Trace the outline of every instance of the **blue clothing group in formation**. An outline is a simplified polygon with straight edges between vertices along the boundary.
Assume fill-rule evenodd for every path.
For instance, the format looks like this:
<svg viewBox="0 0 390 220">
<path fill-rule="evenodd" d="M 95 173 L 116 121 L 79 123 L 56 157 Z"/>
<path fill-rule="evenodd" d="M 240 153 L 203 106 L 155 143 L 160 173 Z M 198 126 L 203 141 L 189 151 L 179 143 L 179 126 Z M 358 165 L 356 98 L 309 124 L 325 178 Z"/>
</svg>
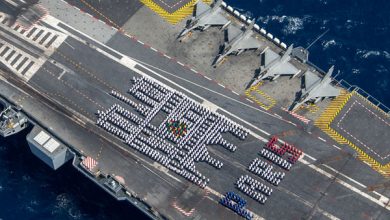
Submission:
<svg viewBox="0 0 390 220">
<path fill-rule="evenodd" d="M 233 192 L 227 192 L 225 196 L 220 201 L 221 204 L 227 207 L 235 212 L 239 215 L 247 219 L 247 220 L 251 220 L 253 217 L 253 216 L 249 211 L 245 209 L 246 201 L 243 199 L 237 194 Z"/>
</svg>

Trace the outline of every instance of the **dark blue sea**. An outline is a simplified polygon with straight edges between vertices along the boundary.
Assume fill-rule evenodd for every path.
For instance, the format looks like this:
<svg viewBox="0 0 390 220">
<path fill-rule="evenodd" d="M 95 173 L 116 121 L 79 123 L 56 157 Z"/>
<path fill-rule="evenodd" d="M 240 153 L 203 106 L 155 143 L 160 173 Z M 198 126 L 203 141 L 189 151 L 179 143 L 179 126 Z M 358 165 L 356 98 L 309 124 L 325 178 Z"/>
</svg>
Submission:
<svg viewBox="0 0 390 220">
<path fill-rule="evenodd" d="M 350 84 L 357 85 L 390 107 L 390 36 L 390 18 L 388 14 L 390 10 L 390 1 L 386 0 L 244 0 L 238 1 L 228 0 L 229 5 L 234 6 L 246 15 L 257 19 L 258 24 L 287 44 L 307 46 L 322 33 L 329 30 L 319 41 L 310 48 L 310 60 L 323 69 L 327 69 L 333 64 L 340 73 L 337 78 L 347 80 Z M 33 156 L 30 152 L 25 140 L 28 130 L 18 135 L 6 140 L 0 140 L 0 219 L 127 219 L 143 219 L 142 214 L 137 210 L 124 203 L 117 202 L 80 174 L 68 164 L 57 171 L 53 171 Z"/>
</svg>

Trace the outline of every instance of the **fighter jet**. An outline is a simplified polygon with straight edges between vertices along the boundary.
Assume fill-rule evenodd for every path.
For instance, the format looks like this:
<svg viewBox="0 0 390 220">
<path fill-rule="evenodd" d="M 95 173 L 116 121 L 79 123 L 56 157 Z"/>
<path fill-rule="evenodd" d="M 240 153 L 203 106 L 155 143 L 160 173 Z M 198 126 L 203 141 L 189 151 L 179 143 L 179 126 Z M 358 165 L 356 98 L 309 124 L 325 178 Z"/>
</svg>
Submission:
<svg viewBox="0 0 390 220">
<path fill-rule="evenodd" d="M 191 21 L 187 27 L 183 30 L 179 36 L 179 38 L 186 35 L 186 34 L 195 29 L 200 29 L 203 31 L 210 27 L 211 26 L 223 26 L 222 29 L 223 29 L 229 25 L 231 21 L 230 21 L 223 16 L 220 12 L 220 5 L 222 4 L 222 0 L 219 0 L 214 3 L 212 7 L 205 3 L 201 0 L 199 0 L 196 5 L 196 13 L 194 17 L 192 17 Z"/>
<path fill-rule="evenodd" d="M 223 53 L 219 54 L 218 58 L 215 63 L 216 64 L 217 64 L 223 60 L 223 58 L 233 53 L 237 53 L 235 54 L 238 55 L 244 51 L 248 49 L 257 49 L 261 47 L 262 43 L 256 39 L 252 37 L 253 33 L 252 29 L 255 23 L 255 20 L 252 20 L 248 27 L 247 27 L 245 31 L 243 31 L 237 27 L 231 26 L 228 27 L 228 42 L 225 42 Z"/>
<path fill-rule="evenodd" d="M 299 74 L 301 72 L 295 66 L 288 62 L 291 60 L 291 54 L 293 47 L 293 45 L 291 45 L 284 54 L 283 56 L 279 56 L 278 54 L 273 51 L 269 49 L 264 52 L 264 56 L 265 60 L 264 65 L 261 69 L 261 71 L 259 75 L 254 81 L 251 85 L 256 84 L 260 81 L 267 78 L 271 78 L 273 80 L 277 78 L 282 75 L 293 75 L 293 78 Z"/>
<path fill-rule="evenodd" d="M 331 84 L 332 80 L 331 76 L 334 70 L 334 66 L 332 66 L 327 73 L 322 79 L 314 73 L 308 70 L 305 74 L 305 87 L 306 88 L 302 89 L 302 94 L 300 99 L 296 103 L 292 110 L 294 110 L 304 103 L 308 101 L 314 100 L 314 104 L 315 103 L 319 101 L 323 98 L 330 97 L 335 97 L 339 95 L 341 90 L 337 88 Z"/>
</svg>

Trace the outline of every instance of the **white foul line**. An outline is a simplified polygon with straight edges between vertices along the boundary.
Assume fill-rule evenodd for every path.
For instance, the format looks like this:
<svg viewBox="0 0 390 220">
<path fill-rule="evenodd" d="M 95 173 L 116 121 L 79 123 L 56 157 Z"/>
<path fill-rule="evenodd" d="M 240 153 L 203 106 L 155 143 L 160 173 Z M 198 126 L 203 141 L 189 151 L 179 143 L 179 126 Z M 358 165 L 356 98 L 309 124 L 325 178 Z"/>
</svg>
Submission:
<svg viewBox="0 0 390 220">
<path fill-rule="evenodd" d="M 336 178 L 338 183 L 353 191 L 371 201 L 374 203 L 378 204 L 378 205 L 387 209 L 388 210 L 390 210 L 390 206 L 388 206 L 384 204 L 378 200 L 366 193 L 347 183 L 331 174 L 312 164 L 302 158 L 299 161 L 313 169 L 319 173 L 320 173 L 326 176 L 331 179 L 334 178 Z"/>
<path fill-rule="evenodd" d="M 60 75 L 59 75 L 57 79 L 60 80 L 62 77 L 66 72 L 67 71 L 63 70 Z"/>
<path fill-rule="evenodd" d="M 275 112 L 274 115 L 280 118 L 281 118 L 283 117 L 277 114 Z"/>
<path fill-rule="evenodd" d="M 68 43 L 69 42 L 64 41 L 63 42 L 74 50 L 75 48 Z"/>
<path fill-rule="evenodd" d="M 341 150 L 341 148 L 335 145 L 331 145 L 334 147 L 340 150 Z"/>
<path fill-rule="evenodd" d="M 324 142 L 326 142 L 326 140 L 320 137 L 317 137 L 318 139 Z"/>
<path fill-rule="evenodd" d="M 247 98 L 246 99 L 246 100 L 252 103 L 255 103 L 253 101 Z"/>
</svg>

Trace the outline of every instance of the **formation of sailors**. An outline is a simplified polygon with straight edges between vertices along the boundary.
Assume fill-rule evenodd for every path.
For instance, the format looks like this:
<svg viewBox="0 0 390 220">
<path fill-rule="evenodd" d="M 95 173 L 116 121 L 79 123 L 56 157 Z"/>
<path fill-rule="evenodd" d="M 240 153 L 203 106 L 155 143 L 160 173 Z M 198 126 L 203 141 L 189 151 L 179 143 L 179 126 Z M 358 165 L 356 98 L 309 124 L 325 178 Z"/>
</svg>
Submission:
<svg viewBox="0 0 390 220">
<path fill-rule="evenodd" d="M 272 152 L 267 149 L 263 148 L 260 152 L 260 155 L 276 164 L 281 167 L 287 170 L 290 170 L 292 165 L 292 164 L 288 162 L 284 159 Z"/>
<path fill-rule="evenodd" d="M 238 138 L 243 140 L 249 134 L 241 126 L 229 120 L 225 116 L 212 113 L 202 106 L 193 102 L 181 93 L 172 93 L 169 99 L 164 98 L 158 91 L 164 91 L 151 80 L 145 85 L 153 85 L 153 89 L 146 89 L 136 83 L 134 87 L 142 88 L 142 93 L 138 90 L 130 89 L 133 95 L 145 104 L 138 104 L 116 91 L 110 92 L 115 98 L 135 108 L 142 114 L 148 117 L 155 116 L 159 110 L 166 106 L 169 112 L 169 116 L 186 124 L 189 128 L 193 127 L 197 130 L 182 137 L 176 137 L 162 125 L 156 128 L 122 106 L 115 104 L 105 112 L 99 110 L 97 124 L 125 141 L 131 147 L 186 179 L 203 188 L 207 185 L 210 180 L 197 170 L 194 162 L 204 161 L 218 169 L 224 166 L 222 162 L 210 156 L 205 145 L 210 144 L 219 144 L 233 153 L 238 147 L 230 143 L 222 137 L 221 132 L 230 132 Z M 263 204 L 267 201 L 267 197 L 271 195 L 272 189 L 247 175 L 239 178 L 236 184 L 238 189 L 255 200 Z M 285 172 L 272 172 L 272 166 L 257 158 L 249 165 L 248 170 L 265 180 L 277 186 L 284 177 Z M 252 218 L 248 211 L 242 208 L 245 204 L 244 200 L 240 200 L 237 194 L 230 192 L 221 202 L 241 215 L 248 219 Z M 291 164 L 278 155 L 295 149 L 282 149 L 275 153 L 267 149 L 262 149 L 260 155 L 287 170 L 291 169 Z M 152 104 L 156 104 L 156 100 L 163 100 L 165 104 L 153 109 L 146 106 Z M 177 146 L 165 142 L 164 138 L 172 140 Z M 142 131 L 149 137 L 137 135 Z M 139 84 L 144 81 L 138 80 Z M 297 156 L 299 151 L 295 151 Z"/>
<path fill-rule="evenodd" d="M 107 111 L 98 111 L 97 125 L 122 139 L 127 144 L 139 152 L 158 162 L 179 175 L 204 188 L 210 180 L 196 170 L 194 162 L 203 161 L 218 169 L 224 166 L 222 162 L 210 156 L 205 145 L 212 144 L 218 144 L 233 152 L 237 149 L 237 147 L 223 139 L 220 133 L 225 132 L 229 132 L 243 140 L 249 133 L 241 126 L 231 121 L 224 116 L 211 112 L 201 105 L 194 102 L 180 92 L 171 92 L 155 81 L 145 77 L 133 79 L 134 85 L 127 91 L 142 102 L 137 104 L 129 98 L 113 89 L 110 94 L 120 101 L 130 105 L 147 118 L 143 119 L 118 104 L 114 104 Z M 189 130 L 192 126 L 195 130 L 182 137 L 177 137 L 162 124 L 157 128 L 148 122 L 164 107 L 170 112 L 167 118 L 179 119 L 188 125 Z M 172 140 L 176 146 L 166 142 L 164 139 Z M 138 134 L 145 133 L 147 137 Z"/>
<path fill-rule="evenodd" d="M 135 94 L 137 90 L 138 91 L 143 91 L 141 92 L 149 94 L 151 95 L 159 101 L 158 97 L 163 96 L 161 95 L 169 93 L 168 89 L 164 87 L 159 83 L 149 77 L 136 77 L 134 76 L 132 80 L 134 84 L 132 86 L 129 90 L 130 95 L 131 94 Z"/>
<path fill-rule="evenodd" d="M 289 144 L 285 142 L 281 147 L 277 146 L 278 141 L 278 137 L 277 136 L 273 136 L 266 145 L 266 148 L 280 156 L 283 156 L 287 151 L 291 156 L 288 157 L 288 161 L 292 164 L 294 164 L 299 158 L 302 154 L 303 153 L 302 150 L 299 149 L 294 146 Z"/>
<path fill-rule="evenodd" d="M 210 144 L 219 144 L 223 146 L 225 148 L 232 152 L 235 152 L 237 150 L 237 146 L 233 145 L 232 143 L 228 142 L 224 139 L 223 138 L 221 134 L 219 133 L 217 133 L 217 134 L 212 137 L 211 136 Z"/>
<path fill-rule="evenodd" d="M 236 151 L 237 147 L 223 138 L 221 133 L 229 132 L 241 140 L 245 139 L 248 133 L 243 127 L 231 121 L 224 116 L 211 112 L 204 107 L 194 102 L 181 93 L 169 91 L 155 82 L 147 78 L 137 78 L 129 93 L 139 99 L 142 103 L 137 104 L 130 99 L 116 91 L 111 91 L 112 96 L 134 108 L 147 118 L 143 119 L 120 105 L 115 104 L 105 111 L 98 111 L 97 125 L 120 138 L 134 149 L 202 188 L 206 187 L 210 180 L 195 168 L 195 162 L 203 161 L 218 169 L 222 169 L 223 163 L 209 155 L 206 145 L 219 145 L 232 152 Z M 272 150 L 266 149 L 274 145 L 270 145 L 260 151 L 260 155 L 286 170 L 290 170 L 292 163 L 299 157 L 302 152 L 292 147 L 276 148 Z M 237 180 L 236 185 L 239 190 L 253 199 L 263 204 L 267 201 L 273 190 L 264 184 L 246 175 Z M 181 137 L 177 137 L 162 124 L 157 128 L 148 122 L 162 109 L 169 115 L 165 120 L 174 119 L 186 124 L 189 129 L 196 129 Z M 277 186 L 285 176 L 285 172 L 273 172 L 273 167 L 256 157 L 249 166 L 248 170 L 272 184 Z M 230 192 L 219 202 L 247 219 L 252 219 L 253 215 L 244 208 L 246 201 L 233 192 Z M 288 162 L 281 157 L 286 151 L 292 154 Z M 175 145 L 165 141 L 164 138 L 172 141 Z M 148 86 L 154 88 L 144 88 Z M 146 135 L 138 135 L 142 133 Z"/>
<path fill-rule="evenodd" d="M 263 179 L 271 183 L 276 186 L 280 183 L 280 181 L 284 178 L 285 174 L 284 172 L 273 172 L 273 166 L 263 161 L 258 158 L 255 158 L 251 163 L 248 168 L 248 170 L 255 174 L 259 176 Z"/>
<path fill-rule="evenodd" d="M 246 201 L 240 197 L 240 196 L 233 192 L 227 192 L 225 196 L 222 199 L 221 197 L 220 204 L 221 204 L 227 207 L 235 212 L 239 215 L 243 217 L 248 220 L 250 220 L 253 218 L 253 214 L 252 214 L 247 210 L 243 207 L 246 205 Z"/>
<path fill-rule="evenodd" d="M 236 184 L 238 189 L 249 196 L 250 197 L 259 202 L 263 204 L 267 201 L 267 196 L 269 196 L 272 194 L 273 190 L 269 187 L 258 181 L 247 175 L 243 176 L 241 176 L 238 180 Z"/>
<path fill-rule="evenodd" d="M 124 95 L 115 90 L 112 90 L 110 93 L 112 96 L 125 103 L 133 107 L 137 107 L 137 104 L 130 99 L 128 98 Z"/>
<path fill-rule="evenodd" d="M 182 100 L 183 100 L 183 97 L 176 93 L 174 93 L 161 109 L 162 110 L 169 114 L 179 105 L 180 105 Z"/>
<path fill-rule="evenodd" d="M 160 151 L 153 148 L 148 144 L 146 138 L 142 137 L 137 138 L 132 141 L 126 143 L 135 149 L 140 152 L 163 165 L 166 166 L 170 163 L 171 159 L 166 154 L 172 153 L 174 155 L 173 150 L 169 149 L 166 148 L 169 148 L 161 145 L 160 146 L 161 143 L 157 146 L 154 147 L 161 149 L 161 151 L 165 153 L 165 154 L 160 153 Z"/>
</svg>

